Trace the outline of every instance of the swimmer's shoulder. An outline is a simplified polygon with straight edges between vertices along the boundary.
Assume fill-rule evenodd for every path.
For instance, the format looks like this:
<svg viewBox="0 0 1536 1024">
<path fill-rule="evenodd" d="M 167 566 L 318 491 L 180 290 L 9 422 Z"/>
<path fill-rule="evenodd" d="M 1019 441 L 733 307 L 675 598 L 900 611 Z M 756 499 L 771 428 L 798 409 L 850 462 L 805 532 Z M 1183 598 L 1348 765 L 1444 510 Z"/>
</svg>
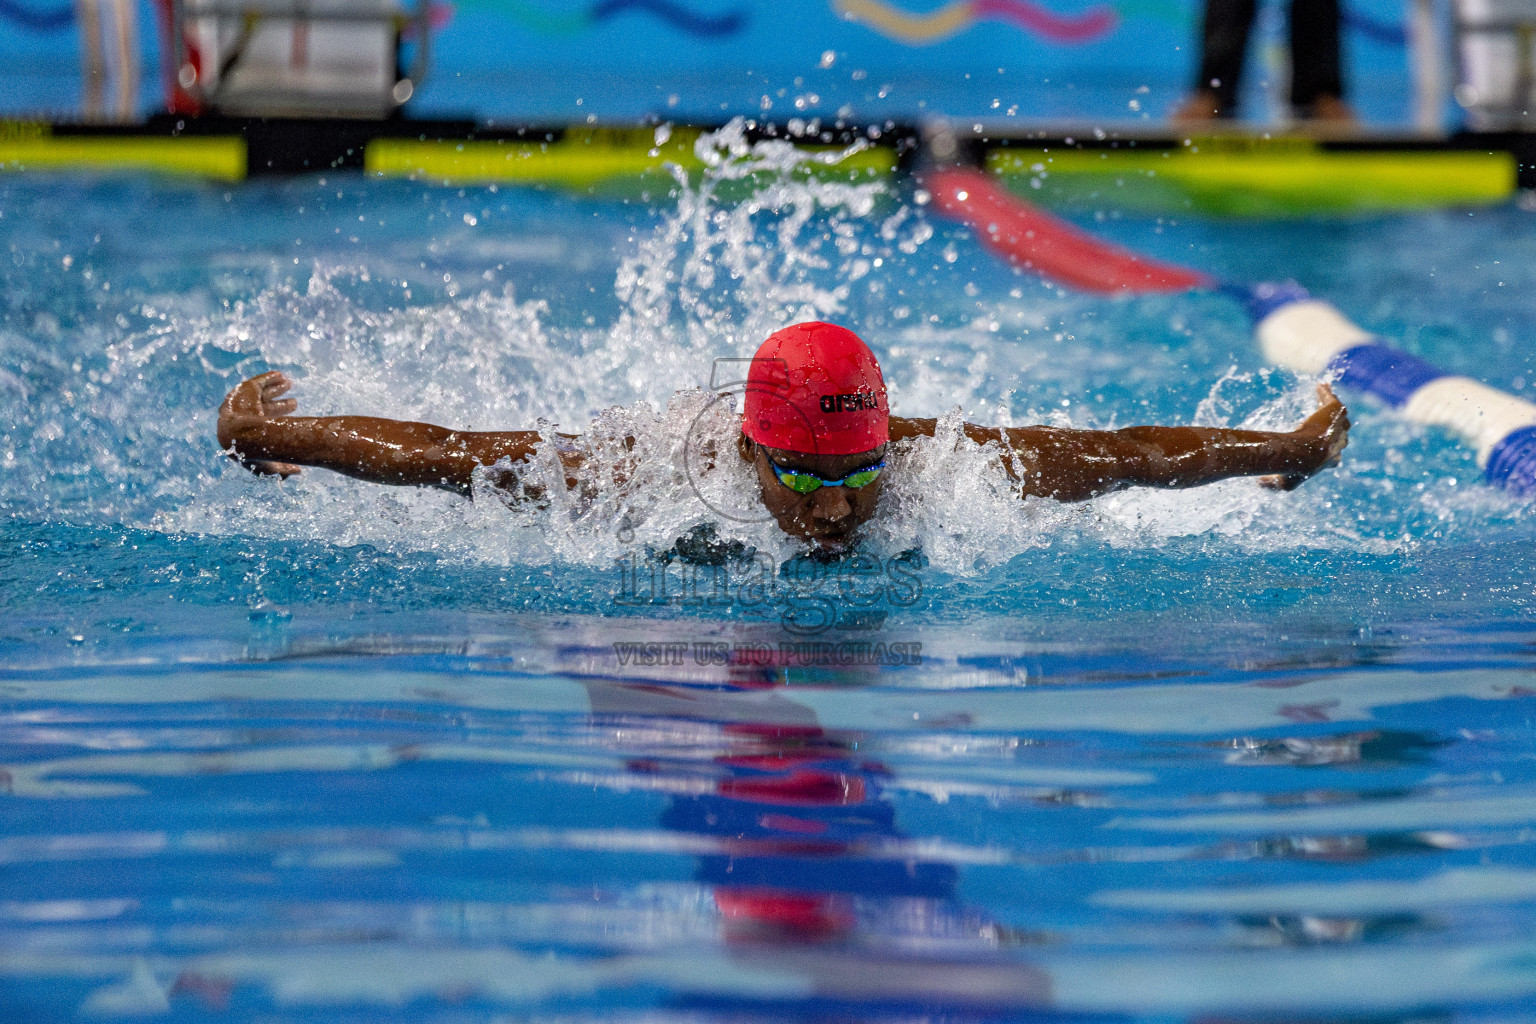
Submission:
<svg viewBox="0 0 1536 1024">
<path fill-rule="evenodd" d="M 911 440 L 924 437 L 934 437 L 937 425 L 937 420 L 932 418 L 921 418 L 899 417 L 893 415 L 889 419 L 889 433 L 891 441 L 896 442 Z"/>
</svg>

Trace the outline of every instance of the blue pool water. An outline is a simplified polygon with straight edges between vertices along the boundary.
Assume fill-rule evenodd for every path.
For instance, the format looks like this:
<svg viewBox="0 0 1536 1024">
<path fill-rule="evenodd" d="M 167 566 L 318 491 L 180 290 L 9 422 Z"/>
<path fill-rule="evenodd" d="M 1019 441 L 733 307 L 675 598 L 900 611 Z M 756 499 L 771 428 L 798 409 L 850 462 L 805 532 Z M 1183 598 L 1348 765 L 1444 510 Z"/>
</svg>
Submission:
<svg viewBox="0 0 1536 1024">
<path fill-rule="evenodd" d="M 657 203 L 332 176 L 225 187 L 134 178 L 0 177 L 0 508 L 0 1016 L 6 1020 L 515 1021 L 1536 1020 L 1536 590 L 1531 512 L 1481 485 L 1468 451 L 1360 402 L 1345 464 L 1287 495 L 1238 480 L 1186 493 L 1131 491 L 1070 507 L 1008 498 L 986 456 L 951 437 L 907 453 L 861 560 L 827 566 L 805 560 L 768 526 L 714 513 L 667 456 L 714 421 L 706 393 L 715 359 L 744 356 L 775 325 L 817 315 L 860 329 L 882 358 L 897 412 L 990 422 L 1291 424 L 1309 407 L 1310 383 L 1261 366 L 1242 311 L 1212 294 L 1111 300 L 1065 293 L 1002 267 L 903 190 L 759 180 L 752 198 L 713 196 L 720 181 L 784 156 L 737 154 L 710 178 Z M 1416 354 L 1527 396 L 1536 390 L 1533 215 L 1514 205 L 1486 211 L 1264 224 L 1083 215 L 1084 224 L 1120 242 L 1239 281 L 1291 277 Z M 415 417 L 473 428 L 598 425 L 593 443 L 625 430 L 652 459 L 629 491 L 594 480 L 588 499 L 520 509 L 310 473 L 283 483 L 251 477 L 217 453 L 213 409 L 236 380 L 273 367 L 297 376 L 302 410 Z M 758 553 L 717 571 L 657 557 L 701 522 Z"/>
</svg>

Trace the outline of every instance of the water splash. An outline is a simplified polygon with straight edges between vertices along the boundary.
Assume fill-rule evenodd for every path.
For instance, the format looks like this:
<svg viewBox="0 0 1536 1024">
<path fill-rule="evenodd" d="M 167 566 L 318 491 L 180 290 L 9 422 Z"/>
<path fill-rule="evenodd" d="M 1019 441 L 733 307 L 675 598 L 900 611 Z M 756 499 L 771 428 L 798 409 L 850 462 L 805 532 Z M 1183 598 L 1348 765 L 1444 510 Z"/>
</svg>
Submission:
<svg viewBox="0 0 1536 1024">
<path fill-rule="evenodd" d="M 958 434 L 960 419 L 1007 425 L 1037 421 L 1092 428 L 1155 421 L 1290 427 L 1311 408 L 1311 385 L 1281 374 L 1204 371 L 1223 350 L 1185 325 L 1206 299 L 1154 299 L 1105 308 L 1001 271 L 882 182 L 818 181 L 808 166 L 839 159 L 774 141 L 751 143 L 740 121 L 698 141 L 702 173 L 675 172 L 676 206 L 646 210 L 513 193 L 496 196 L 514 226 L 497 230 L 486 211 L 494 196 L 401 184 L 328 220 L 300 217 L 294 249 L 211 242 L 191 227 L 185 245 L 213 246 L 204 257 L 153 252 L 157 275 L 178 264 L 180 277 L 124 281 L 134 248 L 125 227 L 112 259 L 78 239 L 62 262 L 28 254 L 7 273 L 22 297 L 0 327 L 0 391 L 22 397 L 20 418 L 0 446 L 0 503 L 25 516 L 188 533 L 361 545 L 482 564 L 607 564 L 634 544 L 663 550 L 698 523 L 718 522 L 722 536 L 783 558 L 797 550 L 770 522 L 724 522 L 696 492 L 684 459 L 691 430 L 725 452 L 735 431 L 731 408 L 706 392 L 716 357 L 745 357 L 771 330 L 808 317 L 839 320 L 861 330 L 882 357 L 897 413 L 941 417 L 939 436 L 898 450 L 870 550 L 887 555 L 919 547 L 937 568 L 968 576 L 1053 545 L 1154 549 L 1178 538 L 1205 538 L 1211 552 L 1323 549 L 1399 552 L 1417 535 L 1523 518 L 1520 510 L 1467 486 L 1477 467 L 1365 412 L 1345 467 L 1283 496 L 1239 480 L 1186 492 L 1129 491 L 1077 506 L 1016 499 L 995 455 Z M 316 470 L 284 483 L 254 478 L 217 457 L 213 409 L 238 379 L 275 366 L 297 377 L 302 412 L 375 414 L 480 429 L 535 427 L 579 433 L 587 464 L 577 490 L 566 494 L 557 451 L 548 445 L 523 475 L 552 498 L 512 509 L 483 490 L 475 503 L 444 493 L 376 487 Z M 389 221 L 401 237 L 356 247 L 323 243 L 330 223 L 341 239 L 352 220 Z M 751 501 L 756 484 L 738 459 L 718 459 L 710 487 Z M 610 312 L 602 319 L 567 295 L 608 258 L 614 276 L 587 289 Z M 146 199 L 223 210 L 214 192 L 165 198 L 145 185 Z M 1172 376 L 1188 397 L 1149 405 L 1143 394 L 1168 395 Z M 289 205 L 317 204 L 310 184 Z M 360 184 L 333 192 L 346 205 Z M 497 276 L 514 258 L 525 273 Z M 275 239 L 287 224 L 262 226 Z"/>
</svg>

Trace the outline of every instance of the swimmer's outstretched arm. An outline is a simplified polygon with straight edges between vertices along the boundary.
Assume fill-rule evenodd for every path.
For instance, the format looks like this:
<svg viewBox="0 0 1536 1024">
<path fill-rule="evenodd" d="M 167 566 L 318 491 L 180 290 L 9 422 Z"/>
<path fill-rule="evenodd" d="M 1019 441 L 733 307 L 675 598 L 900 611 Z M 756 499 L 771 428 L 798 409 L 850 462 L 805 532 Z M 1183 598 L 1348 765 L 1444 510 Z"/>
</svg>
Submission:
<svg viewBox="0 0 1536 1024">
<path fill-rule="evenodd" d="M 1262 484 L 1276 489 L 1291 490 L 1324 467 L 1335 464 L 1347 443 L 1349 421 L 1346 409 L 1325 383 L 1318 388 L 1319 408 L 1295 431 L 1279 432 L 1189 427 L 1137 426 L 1114 431 L 1093 431 L 1049 427 L 989 428 L 966 425 L 967 435 L 977 442 L 1004 442 L 1018 457 L 1004 461 L 1010 476 L 1021 484 L 1021 494 L 1075 502 L 1131 486 L 1186 488 L 1238 476 L 1263 476 Z M 935 421 L 891 419 L 892 440 L 933 432 Z"/>
<path fill-rule="evenodd" d="M 541 439 L 537 431 L 460 432 L 431 424 L 359 416 L 301 417 L 289 415 L 298 407 L 294 399 L 284 397 L 292 383 L 282 372 L 273 371 L 248 379 L 229 392 L 220 408 L 217 431 L 220 446 L 231 456 L 256 473 L 286 477 L 299 472 L 302 466 L 324 468 L 375 483 L 436 487 L 471 495 L 474 468 L 492 465 L 505 458 L 517 463 L 532 454 Z"/>
</svg>

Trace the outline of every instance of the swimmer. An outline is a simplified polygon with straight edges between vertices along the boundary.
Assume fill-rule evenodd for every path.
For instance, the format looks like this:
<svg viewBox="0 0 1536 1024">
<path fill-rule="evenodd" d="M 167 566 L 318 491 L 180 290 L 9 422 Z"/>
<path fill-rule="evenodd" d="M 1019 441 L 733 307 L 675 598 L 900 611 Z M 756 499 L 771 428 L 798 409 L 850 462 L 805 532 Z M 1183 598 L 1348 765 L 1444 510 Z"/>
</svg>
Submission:
<svg viewBox="0 0 1536 1024">
<path fill-rule="evenodd" d="M 881 371 L 872 352 L 853 332 L 832 324 L 809 322 L 781 329 L 764 341 L 750 365 L 737 451 L 755 469 L 762 503 L 785 533 L 831 553 L 849 546 L 860 526 L 875 515 L 892 445 L 935 434 L 936 419 L 891 417 Z M 965 435 L 979 444 L 993 443 L 1020 496 L 1078 502 L 1127 487 L 1188 488 L 1232 477 L 1257 476 L 1263 486 L 1288 491 L 1338 460 L 1348 441 L 1348 412 L 1325 383 L 1318 386 L 1319 407 L 1296 430 L 1281 432 L 1194 427 L 1136 426 L 1110 431 L 1038 426 L 999 428 L 965 424 Z M 219 411 L 217 434 L 222 450 L 255 473 L 288 477 L 308 465 L 383 484 L 437 487 L 472 496 L 474 470 L 506 461 L 513 467 L 499 482 L 504 486 L 544 440 L 539 431 L 460 431 L 430 424 L 360 416 L 298 417 L 285 374 L 273 371 L 248 379 L 229 392 Z M 580 453 L 561 450 L 568 471 L 579 465 Z"/>
</svg>

